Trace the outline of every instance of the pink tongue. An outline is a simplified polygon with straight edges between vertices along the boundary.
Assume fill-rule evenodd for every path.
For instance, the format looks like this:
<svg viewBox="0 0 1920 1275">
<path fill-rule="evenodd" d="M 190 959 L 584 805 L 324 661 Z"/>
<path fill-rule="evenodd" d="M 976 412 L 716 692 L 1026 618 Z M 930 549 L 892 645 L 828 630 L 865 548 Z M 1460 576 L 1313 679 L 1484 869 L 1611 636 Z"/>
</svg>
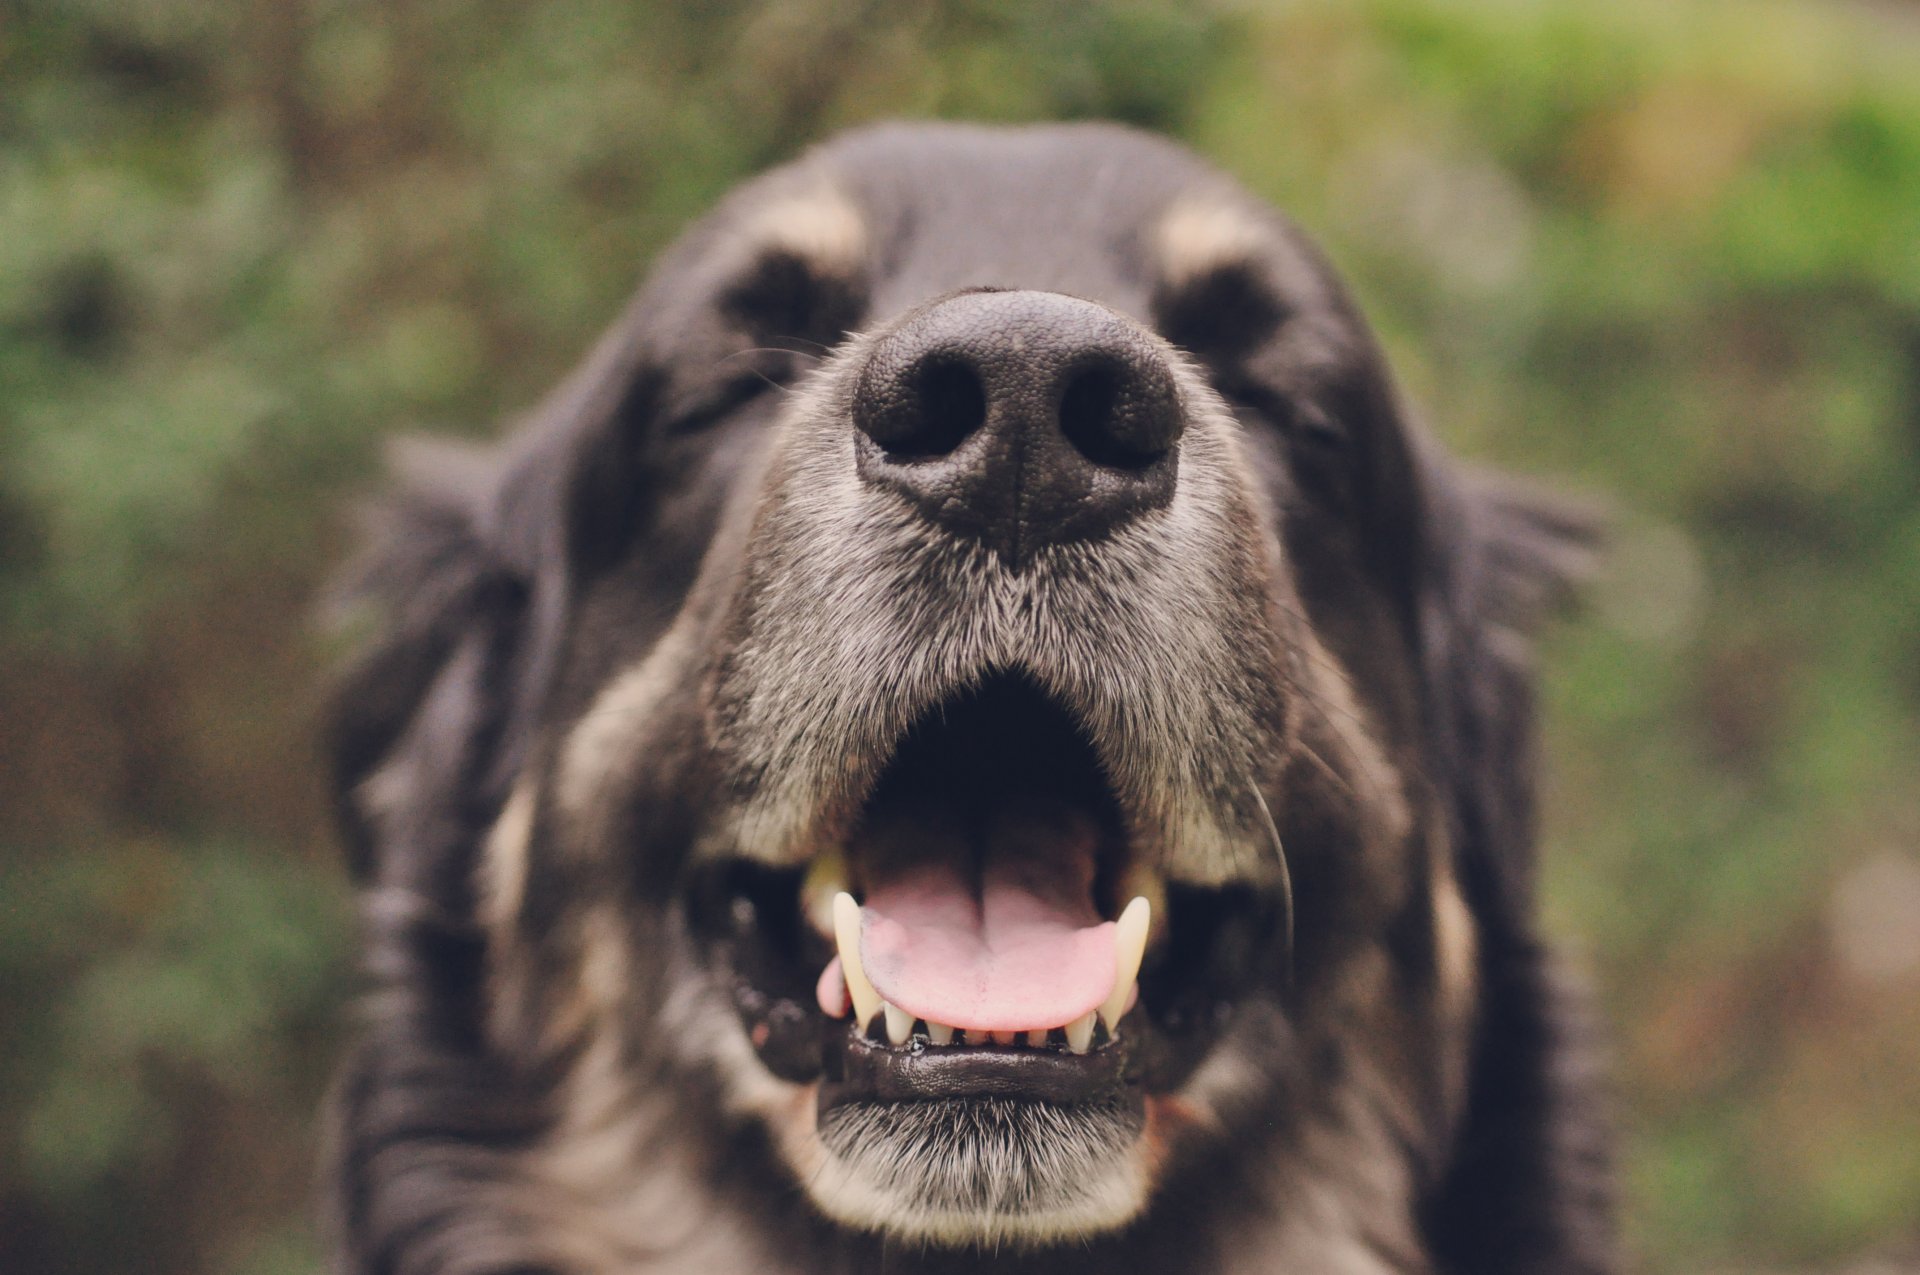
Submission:
<svg viewBox="0 0 1920 1275">
<path fill-rule="evenodd" d="M 1025 1030 L 1062 1026 L 1099 1007 L 1115 981 L 1115 924 L 1102 921 L 1092 901 L 1095 833 L 1085 821 L 1063 811 L 1028 811 L 1020 818 L 1001 818 L 989 831 L 984 861 L 949 853 L 902 855 L 911 860 L 871 874 L 862 915 L 861 963 L 880 996 L 916 1017 L 967 1030 Z M 977 866 L 978 881 L 967 874 Z"/>
</svg>

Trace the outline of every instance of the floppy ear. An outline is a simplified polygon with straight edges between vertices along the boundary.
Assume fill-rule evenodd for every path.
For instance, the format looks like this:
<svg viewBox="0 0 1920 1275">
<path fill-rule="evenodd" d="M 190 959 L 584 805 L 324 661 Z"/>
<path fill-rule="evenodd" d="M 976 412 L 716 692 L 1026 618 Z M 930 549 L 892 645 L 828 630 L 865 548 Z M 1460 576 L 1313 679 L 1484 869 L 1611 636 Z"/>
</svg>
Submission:
<svg viewBox="0 0 1920 1275">
<path fill-rule="evenodd" d="M 1590 574 L 1598 558 L 1602 521 L 1598 509 L 1514 478 L 1440 458 L 1428 444 L 1421 465 L 1428 516 L 1423 572 L 1421 629 L 1439 751 L 1460 820 L 1463 850 L 1495 862 L 1515 907 L 1531 903 L 1534 829 L 1534 636 L 1548 617 L 1571 606 L 1577 586 Z"/>
<path fill-rule="evenodd" d="M 367 639 L 338 678 L 325 728 L 336 804 L 363 902 L 363 952 L 384 990 L 335 1098 L 332 1227 L 354 1270 L 389 1269 L 418 1236 L 462 1234 L 474 1184 L 500 1172 L 496 1151 L 534 1136 L 543 1114 L 535 1096 L 501 1076 L 483 1026 L 486 932 L 477 920 L 475 859 L 517 776 L 549 691 L 575 576 L 568 549 L 574 490 L 589 479 L 619 487 L 605 448 L 625 437 L 640 358 L 630 312 L 571 378 L 504 442 L 487 447 L 413 440 L 394 448 L 393 493 L 372 511 L 367 547 L 334 595 L 335 616 L 365 628 Z M 484 1215 L 464 1241 L 482 1255 L 499 1239 Z M 436 1253 L 456 1252 L 453 1240 L 441 1238 Z"/>
<path fill-rule="evenodd" d="M 392 449 L 395 489 L 367 517 L 367 547 L 335 592 L 330 608 L 343 627 L 367 626 L 373 633 L 337 679 L 324 735 L 332 766 L 333 794 L 356 882 L 366 886 L 391 877 L 377 862 L 381 843 L 417 840 L 420 806 L 450 801 L 476 769 L 475 750 L 488 731 L 483 726 L 524 621 L 531 582 L 491 544 L 486 530 L 499 485 L 500 458 L 493 449 L 410 439 Z"/>
<path fill-rule="evenodd" d="M 635 308 L 613 327 L 576 371 L 505 441 L 488 447 L 414 438 L 392 451 L 393 491 L 367 518 L 367 546 L 333 594 L 335 619 L 366 626 L 372 635 L 337 679 L 324 733 L 332 768 L 333 796 L 358 883 L 410 886 L 456 917 L 467 913 L 472 844 L 497 814 L 518 773 L 553 674 L 578 559 L 628 535 L 637 485 L 630 482 L 645 396 Z"/>
<path fill-rule="evenodd" d="M 1507 478 L 1447 461 L 1429 451 L 1423 459 L 1429 520 L 1422 626 L 1437 756 L 1453 812 L 1456 873 L 1477 930 L 1479 1001 L 1467 1100 L 1451 1167 L 1428 1204 L 1428 1227 L 1448 1268 L 1484 1272 L 1600 1272 L 1615 1269 L 1605 1096 L 1581 996 L 1555 970 L 1535 928 L 1536 844 L 1533 636 L 1552 611 L 1564 605 L 1596 560 L 1600 530 L 1598 511 Z"/>
</svg>

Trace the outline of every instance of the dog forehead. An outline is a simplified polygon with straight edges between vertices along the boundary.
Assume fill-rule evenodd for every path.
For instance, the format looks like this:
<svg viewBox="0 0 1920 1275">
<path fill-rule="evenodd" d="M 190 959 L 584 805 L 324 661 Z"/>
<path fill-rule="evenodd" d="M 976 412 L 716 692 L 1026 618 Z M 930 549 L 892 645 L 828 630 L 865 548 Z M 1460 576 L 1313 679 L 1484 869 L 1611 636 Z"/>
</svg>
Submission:
<svg viewBox="0 0 1920 1275">
<path fill-rule="evenodd" d="M 828 160 L 873 225 L 873 311 L 882 315 L 956 288 L 987 286 L 1027 288 L 1068 293 L 1138 315 L 1143 311 L 1152 283 L 1152 264 L 1143 259 L 1151 224 L 1180 194 L 1211 175 L 1191 156 L 1167 143 L 1112 127 L 1076 126 L 1014 130 L 945 126 L 885 129 L 849 138 Z"/>
<path fill-rule="evenodd" d="M 744 247 L 795 255 L 822 272 L 860 275 L 868 323 L 885 320 L 933 296 L 963 288 L 1000 287 L 1057 291 L 1091 300 L 1146 320 L 1157 289 L 1182 282 L 1218 265 L 1300 258 L 1291 231 L 1278 216 L 1191 152 L 1169 141 L 1108 123 L 1011 127 L 922 123 L 881 125 L 843 135 L 742 189 L 722 215 L 730 230 L 719 238 L 736 261 Z"/>
</svg>

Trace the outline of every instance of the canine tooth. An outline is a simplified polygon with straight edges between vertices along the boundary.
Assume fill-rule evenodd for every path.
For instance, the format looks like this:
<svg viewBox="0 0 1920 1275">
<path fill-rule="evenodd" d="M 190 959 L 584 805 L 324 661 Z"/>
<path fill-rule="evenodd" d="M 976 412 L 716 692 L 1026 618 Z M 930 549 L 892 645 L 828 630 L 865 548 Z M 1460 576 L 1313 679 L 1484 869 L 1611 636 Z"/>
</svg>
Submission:
<svg viewBox="0 0 1920 1275">
<path fill-rule="evenodd" d="M 905 1045 L 910 1038 L 915 1020 L 914 1016 L 891 1004 L 883 1002 L 883 1011 L 886 1022 L 887 1037 L 894 1046 Z"/>
<path fill-rule="evenodd" d="M 1068 1046 L 1074 1054 L 1085 1054 L 1091 1044 L 1097 1011 L 1089 1011 L 1088 1013 L 1066 1025 L 1065 1030 Z"/>
<path fill-rule="evenodd" d="M 955 1029 L 950 1026 L 929 1021 L 927 1025 L 929 1039 L 932 1044 L 938 1046 L 943 1046 L 951 1044 L 955 1035 Z"/>
<path fill-rule="evenodd" d="M 1014 1044 L 1018 1036 L 1016 1031 L 1005 1031 L 995 1030 L 990 1033 L 991 1038 L 996 1045 L 1009 1046 Z"/>
<path fill-rule="evenodd" d="M 1050 1033 L 1050 1029 L 1043 1028 L 1029 1029 L 1026 1035 L 1026 1043 L 1032 1047 L 1041 1047 L 1047 1044 Z"/>
<path fill-rule="evenodd" d="M 1125 1013 L 1142 961 L 1151 920 L 1151 905 L 1145 896 L 1137 896 L 1127 905 L 1117 922 L 1115 939 L 1116 979 L 1108 998 L 1097 1010 L 1110 1032 L 1114 1032 L 1121 1016 Z"/>
<path fill-rule="evenodd" d="M 866 976 L 860 961 L 860 907 L 850 894 L 842 892 L 833 898 L 833 929 L 848 993 L 853 1003 L 856 1027 L 864 1029 L 881 1008 L 883 1001 Z"/>
</svg>

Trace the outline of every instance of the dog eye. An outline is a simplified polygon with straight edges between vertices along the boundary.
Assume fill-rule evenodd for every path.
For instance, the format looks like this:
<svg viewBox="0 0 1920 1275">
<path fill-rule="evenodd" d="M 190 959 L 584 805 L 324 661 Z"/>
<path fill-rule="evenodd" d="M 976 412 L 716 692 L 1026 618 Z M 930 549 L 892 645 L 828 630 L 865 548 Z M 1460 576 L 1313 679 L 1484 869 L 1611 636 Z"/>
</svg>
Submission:
<svg viewBox="0 0 1920 1275">
<path fill-rule="evenodd" d="M 751 373 L 730 378 L 694 399 L 684 408 L 671 416 L 667 432 L 673 435 L 685 435 L 703 432 L 729 417 L 755 400 L 777 389 L 784 389 L 792 374 L 786 366 L 771 366 Z"/>
<path fill-rule="evenodd" d="M 1344 458 L 1350 449 L 1352 440 L 1343 424 L 1318 404 L 1310 403 L 1296 404 L 1287 431 L 1302 444 Z"/>
<path fill-rule="evenodd" d="M 1344 426 L 1319 404 L 1280 392 L 1267 386 L 1243 382 L 1220 386 L 1221 394 L 1244 416 L 1251 415 L 1277 431 L 1291 444 L 1307 447 L 1324 456 L 1344 457 L 1352 442 Z"/>
</svg>

